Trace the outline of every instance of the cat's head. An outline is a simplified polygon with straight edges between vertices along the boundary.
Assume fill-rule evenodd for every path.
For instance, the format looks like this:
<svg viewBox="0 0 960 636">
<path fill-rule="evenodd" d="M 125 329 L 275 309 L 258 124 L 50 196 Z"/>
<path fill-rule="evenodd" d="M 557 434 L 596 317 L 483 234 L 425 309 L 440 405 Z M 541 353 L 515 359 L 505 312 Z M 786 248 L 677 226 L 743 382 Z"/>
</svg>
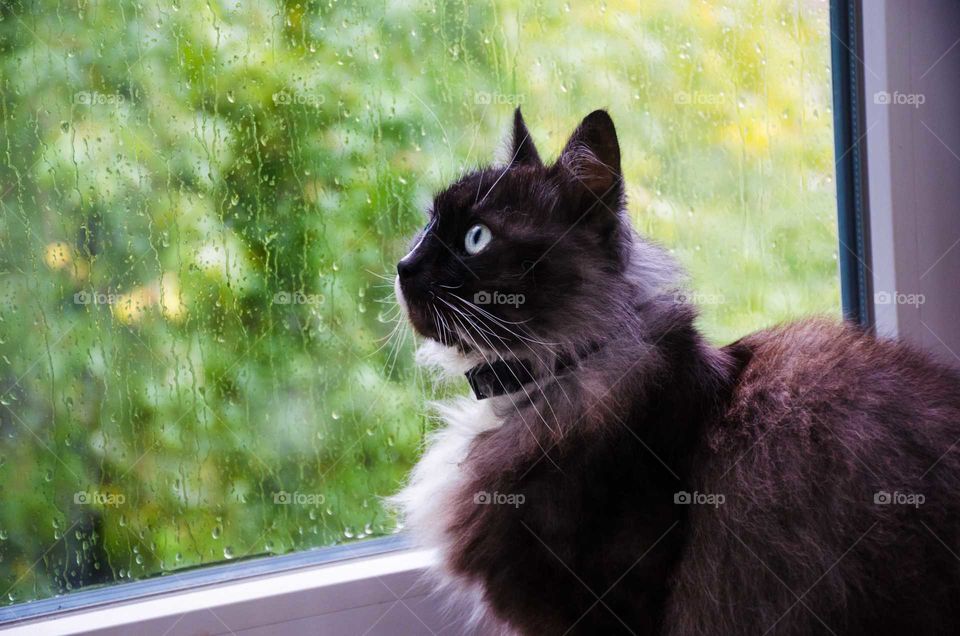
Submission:
<svg viewBox="0 0 960 636">
<path fill-rule="evenodd" d="M 603 110 L 592 112 L 580 123 L 554 164 L 543 164 L 518 108 L 514 117 L 509 163 L 469 173 L 434 197 L 426 227 L 419 232 L 409 253 L 398 263 L 397 292 L 416 331 L 427 338 L 468 351 L 521 351 L 526 347 L 577 347 L 616 327 L 635 306 L 645 282 L 639 279 L 658 269 L 663 262 L 647 263 L 648 274 L 637 271 L 639 251 L 650 247 L 632 232 L 625 210 L 625 196 L 618 139 L 612 118 Z M 650 285 L 661 285 L 661 280 L 649 280 Z"/>
</svg>

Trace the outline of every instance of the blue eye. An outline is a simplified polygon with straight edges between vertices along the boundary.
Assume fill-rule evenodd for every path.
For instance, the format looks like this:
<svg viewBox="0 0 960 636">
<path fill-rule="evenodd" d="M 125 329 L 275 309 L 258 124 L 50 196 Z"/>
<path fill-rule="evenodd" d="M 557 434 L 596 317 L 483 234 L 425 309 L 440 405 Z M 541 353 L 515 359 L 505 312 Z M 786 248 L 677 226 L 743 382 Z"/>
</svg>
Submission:
<svg viewBox="0 0 960 636">
<path fill-rule="evenodd" d="M 478 224 L 471 227 L 467 232 L 465 236 L 464 246 L 468 254 L 474 255 L 485 249 L 492 239 L 492 234 L 488 227 L 482 224 Z"/>
</svg>

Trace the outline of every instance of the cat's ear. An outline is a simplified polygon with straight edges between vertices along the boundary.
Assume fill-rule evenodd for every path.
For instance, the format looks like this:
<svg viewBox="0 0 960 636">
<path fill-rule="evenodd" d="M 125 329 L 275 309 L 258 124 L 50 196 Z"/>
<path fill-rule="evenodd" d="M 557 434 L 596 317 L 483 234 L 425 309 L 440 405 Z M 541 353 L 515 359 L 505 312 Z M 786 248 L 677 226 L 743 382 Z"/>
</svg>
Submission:
<svg viewBox="0 0 960 636">
<path fill-rule="evenodd" d="M 536 149 L 532 138 L 523 119 L 520 108 L 516 107 L 514 114 L 514 118 L 512 134 L 511 155 L 511 164 L 516 164 L 538 166 L 542 166 L 542 162 Z"/>
<path fill-rule="evenodd" d="M 603 110 L 597 110 L 587 115 L 572 135 L 561 154 L 557 164 L 563 170 L 599 198 L 622 187 L 622 180 L 620 160 L 620 151 L 614 124 L 608 113 Z"/>
</svg>

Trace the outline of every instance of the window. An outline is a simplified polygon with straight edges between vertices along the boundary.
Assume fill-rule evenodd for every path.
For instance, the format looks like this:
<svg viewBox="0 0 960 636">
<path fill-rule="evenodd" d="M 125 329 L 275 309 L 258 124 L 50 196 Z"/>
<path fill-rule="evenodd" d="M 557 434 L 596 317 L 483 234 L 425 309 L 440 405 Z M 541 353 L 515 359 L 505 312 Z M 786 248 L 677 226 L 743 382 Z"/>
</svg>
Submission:
<svg viewBox="0 0 960 636">
<path fill-rule="evenodd" d="M 689 270 L 706 333 L 719 342 L 802 313 L 840 313 L 828 5 L 817 1 L 523 3 L 281 2 L 13 0 L 0 7 L 0 487 L 0 588 L 8 605 L 209 564 L 332 546 L 396 533 L 399 527 L 380 500 L 398 489 L 432 423 L 424 414 L 424 398 L 438 391 L 412 365 L 413 339 L 392 301 L 391 275 L 431 191 L 494 155 L 515 107 L 521 105 L 540 148 L 556 154 L 573 124 L 595 107 L 609 108 L 620 130 L 631 213 L 638 229 L 668 245 Z"/>
</svg>

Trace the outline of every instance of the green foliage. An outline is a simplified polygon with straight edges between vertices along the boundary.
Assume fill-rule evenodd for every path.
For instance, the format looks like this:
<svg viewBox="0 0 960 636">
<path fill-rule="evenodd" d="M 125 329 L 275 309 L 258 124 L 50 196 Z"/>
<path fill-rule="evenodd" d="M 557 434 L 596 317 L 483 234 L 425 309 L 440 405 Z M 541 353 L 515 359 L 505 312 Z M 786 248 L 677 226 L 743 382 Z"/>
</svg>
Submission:
<svg viewBox="0 0 960 636">
<path fill-rule="evenodd" d="M 610 108 L 620 132 L 633 217 L 639 229 L 667 245 L 689 269 L 707 333 L 721 341 L 797 314 L 838 310 L 826 3 L 654 0 L 549 5 L 537 3 L 366 2 L 15 0 L 0 7 L 0 480 L 0 582 L 9 603 L 231 558 L 320 547 L 397 530 L 379 499 L 396 491 L 430 429 L 423 402 L 435 389 L 412 368 L 412 334 L 395 326 L 389 278 L 431 192 L 496 153 L 516 103 L 521 103 L 541 152 L 554 156 L 580 117 L 597 107 Z M 282 491 L 298 497 L 282 504 Z"/>
</svg>

